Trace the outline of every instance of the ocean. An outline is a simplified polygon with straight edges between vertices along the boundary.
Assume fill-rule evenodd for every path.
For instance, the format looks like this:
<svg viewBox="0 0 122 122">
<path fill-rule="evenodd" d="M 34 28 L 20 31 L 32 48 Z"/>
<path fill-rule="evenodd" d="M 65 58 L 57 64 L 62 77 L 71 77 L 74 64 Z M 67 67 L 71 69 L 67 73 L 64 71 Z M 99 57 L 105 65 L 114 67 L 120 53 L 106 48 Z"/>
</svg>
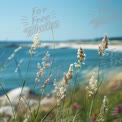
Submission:
<svg viewBox="0 0 122 122">
<path fill-rule="evenodd" d="M 7 60 L 17 47 L 14 45 L 10 46 L 0 46 L 0 85 L 1 83 L 0 90 L 0 95 L 4 94 L 4 92 L 2 88 L 3 87 L 6 92 L 10 90 L 18 87 L 22 87 L 24 81 L 26 76 L 25 86 L 29 87 L 36 93 L 40 93 L 41 86 L 51 73 L 51 78 L 45 90 L 45 93 L 51 93 L 51 92 L 54 88 L 53 84 L 54 78 L 58 82 L 62 80 L 64 72 L 66 73 L 68 71 L 69 67 L 70 64 L 74 64 L 77 60 L 77 49 L 69 48 L 61 48 L 55 49 L 38 47 L 35 51 L 35 53 L 30 59 L 30 56 L 29 51 L 30 47 L 22 47 L 15 55 L 11 60 Z M 99 58 L 98 51 L 94 49 L 85 49 L 84 52 L 86 54 L 86 58 L 84 61 L 85 65 L 82 66 L 78 74 L 78 77 L 77 82 L 79 83 L 83 82 L 86 77 L 89 73 L 90 72 L 98 71 L 97 68 L 98 70 L 99 60 L 100 62 L 100 67 L 101 71 L 105 71 L 104 75 L 105 74 L 109 71 L 110 72 L 113 70 L 117 69 L 119 73 L 121 71 L 122 63 L 122 51 L 110 50 L 112 51 L 106 51 L 106 55 L 101 58 Z M 35 80 L 36 74 L 38 70 L 37 67 L 37 62 L 41 63 L 42 59 L 45 55 L 47 51 L 51 54 L 50 55 L 49 62 L 53 60 L 51 67 L 47 68 L 44 73 L 44 77 L 41 77 L 40 82 L 35 82 Z M 72 85 L 76 78 L 77 71 L 75 67 L 73 67 L 74 69 L 74 76 L 70 83 L 71 88 L 73 86 Z M 26 75 L 27 71 L 28 71 L 27 78 Z M 28 65 L 29 63 L 29 67 L 28 69 Z"/>
</svg>

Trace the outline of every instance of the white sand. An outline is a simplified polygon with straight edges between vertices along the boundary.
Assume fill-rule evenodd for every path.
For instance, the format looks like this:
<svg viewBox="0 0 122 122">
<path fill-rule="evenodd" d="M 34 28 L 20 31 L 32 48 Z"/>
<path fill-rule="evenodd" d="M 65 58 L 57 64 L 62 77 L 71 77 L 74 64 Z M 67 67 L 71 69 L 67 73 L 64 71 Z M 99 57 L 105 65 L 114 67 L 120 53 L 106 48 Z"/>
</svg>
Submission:
<svg viewBox="0 0 122 122">
<path fill-rule="evenodd" d="M 55 46 L 56 50 L 58 48 L 72 48 L 76 49 L 80 47 L 82 47 L 84 49 L 98 49 L 98 46 L 100 45 L 94 44 L 82 44 L 76 43 L 72 42 L 74 43 L 54 43 L 56 44 L 52 43 L 43 43 L 42 42 L 41 47 L 45 47 L 54 48 Z M 113 50 L 122 51 L 122 45 L 109 45 L 108 51 L 109 50 Z"/>
</svg>

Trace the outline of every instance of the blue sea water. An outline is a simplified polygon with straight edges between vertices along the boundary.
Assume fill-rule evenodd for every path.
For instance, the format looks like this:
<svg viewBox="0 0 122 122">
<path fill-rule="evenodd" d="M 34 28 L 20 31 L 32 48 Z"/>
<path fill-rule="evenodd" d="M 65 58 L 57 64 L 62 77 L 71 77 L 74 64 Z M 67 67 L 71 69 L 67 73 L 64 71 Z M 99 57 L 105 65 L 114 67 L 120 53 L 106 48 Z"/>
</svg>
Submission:
<svg viewBox="0 0 122 122">
<path fill-rule="evenodd" d="M 53 90 L 53 82 L 55 78 L 58 82 L 62 79 L 64 72 L 67 72 L 70 64 L 77 62 L 77 49 L 67 48 L 52 49 L 48 48 L 38 48 L 34 51 L 36 52 L 30 59 L 29 49 L 31 48 L 27 47 L 24 47 L 15 54 L 14 58 L 13 58 L 9 61 L 7 61 L 8 57 L 12 54 L 16 47 L 1 47 L 0 50 L 0 84 L 1 82 L 2 88 L 0 85 L 0 94 L 3 94 L 3 91 L 2 86 L 5 90 L 7 91 L 22 86 L 25 79 L 26 78 L 25 86 L 27 86 L 34 90 L 37 93 L 39 93 L 42 85 L 49 75 L 51 72 L 52 76 L 51 79 L 47 86 L 45 90 L 46 93 L 50 93 L 51 90 Z M 93 50 L 88 49 L 84 50 L 85 54 L 86 54 L 85 65 L 83 65 L 80 71 L 79 76 L 78 82 L 82 82 L 85 74 L 89 71 L 90 71 L 96 67 L 98 67 L 99 61 L 99 56 L 97 50 Z M 118 68 L 122 66 L 122 52 L 120 51 L 116 51 L 112 50 L 114 51 L 107 51 L 105 56 L 100 59 L 101 63 L 100 66 L 102 71 L 103 70 L 107 70 L 110 68 Z M 51 67 L 46 70 L 45 69 L 45 74 L 42 78 L 41 76 L 41 80 L 39 83 L 35 83 L 35 79 L 37 71 L 38 71 L 37 67 L 37 63 L 40 62 L 40 64 L 43 57 L 44 57 L 47 51 L 50 53 L 50 57 L 49 61 L 53 61 Z M 74 72 L 76 72 L 76 70 L 74 67 Z M 28 73 L 26 77 L 27 70 L 28 70 Z M 20 61 L 20 65 L 18 67 L 18 65 Z M 74 74 L 74 79 L 72 80 L 75 80 L 75 76 Z M 29 64 L 29 69 L 28 67 Z"/>
</svg>

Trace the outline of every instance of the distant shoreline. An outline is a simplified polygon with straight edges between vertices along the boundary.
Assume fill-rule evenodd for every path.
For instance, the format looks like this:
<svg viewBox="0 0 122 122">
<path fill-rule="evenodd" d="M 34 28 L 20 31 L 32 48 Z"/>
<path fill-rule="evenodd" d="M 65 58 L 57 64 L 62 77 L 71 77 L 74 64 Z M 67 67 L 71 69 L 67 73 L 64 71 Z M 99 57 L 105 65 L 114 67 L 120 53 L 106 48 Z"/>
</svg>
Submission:
<svg viewBox="0 0 122 122">
<path fill-rule="evenodd" d="M 77 42 L 49 42 L 51 43 L 47 42 L 41 42 L 39 46 L 37 47 L 48 48 L 52 48 L 50 49 L 57 48 L 55 49 L 62 48 L 71 48 L 76 49 L 80 47 L 82 47 L 84 49 L 98 49 L 98 47 L 100 43 L 99 41 L 99 43 L 94 41 L 92 42 L 81 42 L 75 41 Z M 32 43 L 33 42 L 10 42 L 6 43 L 8 42 L 3 43 L 5 42 L 0 42 L 0 47 L 9 47 L 7 48 L 16 47 L 20 47 L 18 46 L 25 47 L 31 47 Z M 114 41 L 110 42 L 110 44 L 108 50 L 114 50 L 112 49 L 121 50 L 122 52 L 122 42 L 118 41 L 120 42 L 116 41 Z"/>
</svg>

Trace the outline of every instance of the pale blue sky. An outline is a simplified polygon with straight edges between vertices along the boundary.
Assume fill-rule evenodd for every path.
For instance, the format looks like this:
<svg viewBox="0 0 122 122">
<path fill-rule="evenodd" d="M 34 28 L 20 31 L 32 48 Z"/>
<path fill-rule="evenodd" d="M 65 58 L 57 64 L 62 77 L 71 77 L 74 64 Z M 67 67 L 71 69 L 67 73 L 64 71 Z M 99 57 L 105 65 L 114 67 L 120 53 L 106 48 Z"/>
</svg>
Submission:
<svg viewBox="0 0 122 122">
<path fill-rule="evenodd" d="M 38 18 L 40 18 L 49 14 L 54 15 L 50 12 L 54 11 L 56 17 L 52 21 L 58 20 L 59 26 L 55 29 L 54 30 L 55 39 L 58 40 L 79 39 L 86 39 L 100 37 L 105 35 L 103 34 L 108 34 L 109 37 L 116 36 L 122 36 L 122 13 L 121 15 L 122 9 L 122 0 L 1 0 L 0 3 L 0 40 L 6 40 L 4 39 L 13 40 L 29 40 L 33 38 L 33 35 L 29 37 L 27 37 L 26 33 L 22 32 L 25 27 L 22 23 L 22 19 L 24 15 L 26 17 L 28 18 L 27 22 L 29 23 L 29 26 L 32 26 L 32 23 L 30 23 L 32 18 L 32 11 L 35 6 L 41 10 L 44 8 L 47 10 L 45 14 L 38 14 Z M 41 31 L 40 35 L 40 39 L 43 40 L 52 40 L 52 36 L 51 31 Z"/>
</svg>

